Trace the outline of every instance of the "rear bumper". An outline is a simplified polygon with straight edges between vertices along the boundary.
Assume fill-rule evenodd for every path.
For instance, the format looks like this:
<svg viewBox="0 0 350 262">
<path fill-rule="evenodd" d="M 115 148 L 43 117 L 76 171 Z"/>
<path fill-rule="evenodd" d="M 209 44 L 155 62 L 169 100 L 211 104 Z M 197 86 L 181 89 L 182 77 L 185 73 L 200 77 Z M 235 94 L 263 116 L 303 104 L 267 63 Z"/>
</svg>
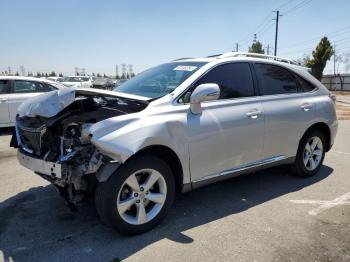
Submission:
<svg viewBox="0 0 350 262">
<path fill-rule="evenodd" d="M 334 143 L 335 138 L 338 130 L 338 121 L 336 120 L 329 126 L 330 128 L 330 138 L 329 145 L 327 151 L 329 151 L 332 147 Z"/>
<path fill-rule="evenodd" d="M 37 173 L 49 176 L 53 178 L 62 178 L 62 165 L 54 162 L 45 161 L 41 159 L 34 157 L 24 153 L 19 149 L 17 153 L 17 157 L 20 164 L 25 167 Z"/>
</svg>

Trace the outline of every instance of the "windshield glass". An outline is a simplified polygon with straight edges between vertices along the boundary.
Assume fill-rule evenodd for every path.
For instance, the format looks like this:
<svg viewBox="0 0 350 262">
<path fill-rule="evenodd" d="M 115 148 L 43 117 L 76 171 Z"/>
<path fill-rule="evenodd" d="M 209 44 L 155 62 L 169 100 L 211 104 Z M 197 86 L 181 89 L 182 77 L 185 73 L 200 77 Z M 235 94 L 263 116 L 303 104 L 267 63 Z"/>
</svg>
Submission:
<svg viewBox="0 0 350 262">
<path fill-rule="evenodd" d="M 201 67 L 207 63 L 203 62 L 179 62 L 163 64 L 145 71 L 117 87 L 115 91 L 127 93 L 146 97 L 151 98 L 158 98 L 163 96 L 171 92 L 176 88 L 190 76 Z"/>
</svg>

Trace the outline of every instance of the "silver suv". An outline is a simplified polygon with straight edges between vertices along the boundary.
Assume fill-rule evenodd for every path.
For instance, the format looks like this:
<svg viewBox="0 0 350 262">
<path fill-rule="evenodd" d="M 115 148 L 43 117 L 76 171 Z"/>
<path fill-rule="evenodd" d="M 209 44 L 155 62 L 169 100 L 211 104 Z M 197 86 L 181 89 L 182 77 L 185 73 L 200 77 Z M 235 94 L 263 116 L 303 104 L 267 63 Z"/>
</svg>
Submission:
<svg viewBox="0 0 350 262">
<path fill-rule="evenodd" d="M 104 223 L 125 234 L 136 234 L 149 230 L 162 220 L 171 207 L 176 193 L 190 190 L 231 177 L 282 164 L 291 164 L 296 175 L 306 177 L 315 175 L 321 167 L 325 154 L 332 146 L 337 130 L 337 121 L 334 98 L 326 88 L 303 68 L 286 59 L 255 54 L 239 53 L 227 53 L 222 55 L 193 59 L 181 59 L 149 69 L 111 91 L 95 89 L 64 89 L 50 92 L 23 103 L 19 108 L 16 124 L 16 132 L 10 144 L 18 149 L 18 159 L 21 164 L 52 183 L 66 200 L 70 208 L 75 209 L 87 196 L 94 194 L 97 211 Z"/>
</svg>

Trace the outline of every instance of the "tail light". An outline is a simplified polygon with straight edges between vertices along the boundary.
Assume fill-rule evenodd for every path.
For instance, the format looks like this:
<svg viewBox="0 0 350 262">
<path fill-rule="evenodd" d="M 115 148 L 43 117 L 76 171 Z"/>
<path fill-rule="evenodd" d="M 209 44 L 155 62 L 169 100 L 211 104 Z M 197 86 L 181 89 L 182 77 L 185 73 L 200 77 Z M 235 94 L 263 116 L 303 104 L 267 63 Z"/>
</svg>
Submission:
<svg viewBox="0 0 350 262">
<path fill-rule="evenodd" d="M 335 104 L 336 101 L 336 95 L 331 93 L 330 92 L 329 96 L 330 97 Z"/>
</svg>

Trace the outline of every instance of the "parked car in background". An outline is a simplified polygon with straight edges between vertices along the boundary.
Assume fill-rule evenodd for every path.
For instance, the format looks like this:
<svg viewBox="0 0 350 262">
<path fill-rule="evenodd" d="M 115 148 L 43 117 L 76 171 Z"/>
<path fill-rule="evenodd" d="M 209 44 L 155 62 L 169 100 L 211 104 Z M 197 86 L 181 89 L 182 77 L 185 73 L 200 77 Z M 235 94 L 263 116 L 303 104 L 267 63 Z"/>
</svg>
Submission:
<svg viewBox="0 0 350 262">
<path fill-rule="evenodd" d="M 63 79 L 63 77 L 46 77 L 47 80 L 55 81 L 56 82 L 60 82 L 61 79 Z"/>
<path fill-rule="evenodd" d="M 92 82 L 91 77 L 87 76 L 66 76 L 68 77 L 63 77 L 59 82 L 65 85 L 65 86 L 79 88 L 91 88 L 92 86 Z"/>
<path fill-rule="evenodd" d="M 20 105 L 15 134 L 11 144 L 18 149 L 18 159 L 21 164 L 53 183 L 70 206 L 80 203 L 88 194 L 95 193 L 96 208 L 102 221 L 123 234 L 137 234 L 151 229 L 163 219 L 170 209 L 176 193 L 188 191 L 212 183 L 277 165 L 288 164 L 297 176 L 310 177 L 317 174 L 322 165 L 325 154 L 333 145 L 338 125 L 335 107 L 335 99 L 329 91 L 304 68 L 289 60 L 277 57 L 250 53 L 228 53 L 211 57 L 192 59 L 181 59 L 157 66 L 139 74 L 113 91 L 93 89 L 71 88 L 50 93 L 50 97 L 37 97 Z M 53 110 L 45 111 L 49 107 Z"/>
<path fill-rule="evenodd" d="M 30 98 L 41 94 L 47 92 L 63 88 L 65 88 L 65 86 L 56 82 L 41 78 L 26 77 L 12 76 L 4 76 L 0 78 L 0 127 L 5 127 L 14 126 L 15 122 L 15 118 L 17 113 L 17 107 L 23 102 Z"/>
<path fill-rule="evenodd" d="M 103 89 L 112 90 L 115 86 L 115 85 L 112 79 L 108 78 L 96 78 L 93 83 L 93 88 Z"/>
<path fill-rule="evenodd" d="M 128 81 L 128 79 L 117 79 L 115 85 L 115 87 L 117 87 Z"/>
</svg>

